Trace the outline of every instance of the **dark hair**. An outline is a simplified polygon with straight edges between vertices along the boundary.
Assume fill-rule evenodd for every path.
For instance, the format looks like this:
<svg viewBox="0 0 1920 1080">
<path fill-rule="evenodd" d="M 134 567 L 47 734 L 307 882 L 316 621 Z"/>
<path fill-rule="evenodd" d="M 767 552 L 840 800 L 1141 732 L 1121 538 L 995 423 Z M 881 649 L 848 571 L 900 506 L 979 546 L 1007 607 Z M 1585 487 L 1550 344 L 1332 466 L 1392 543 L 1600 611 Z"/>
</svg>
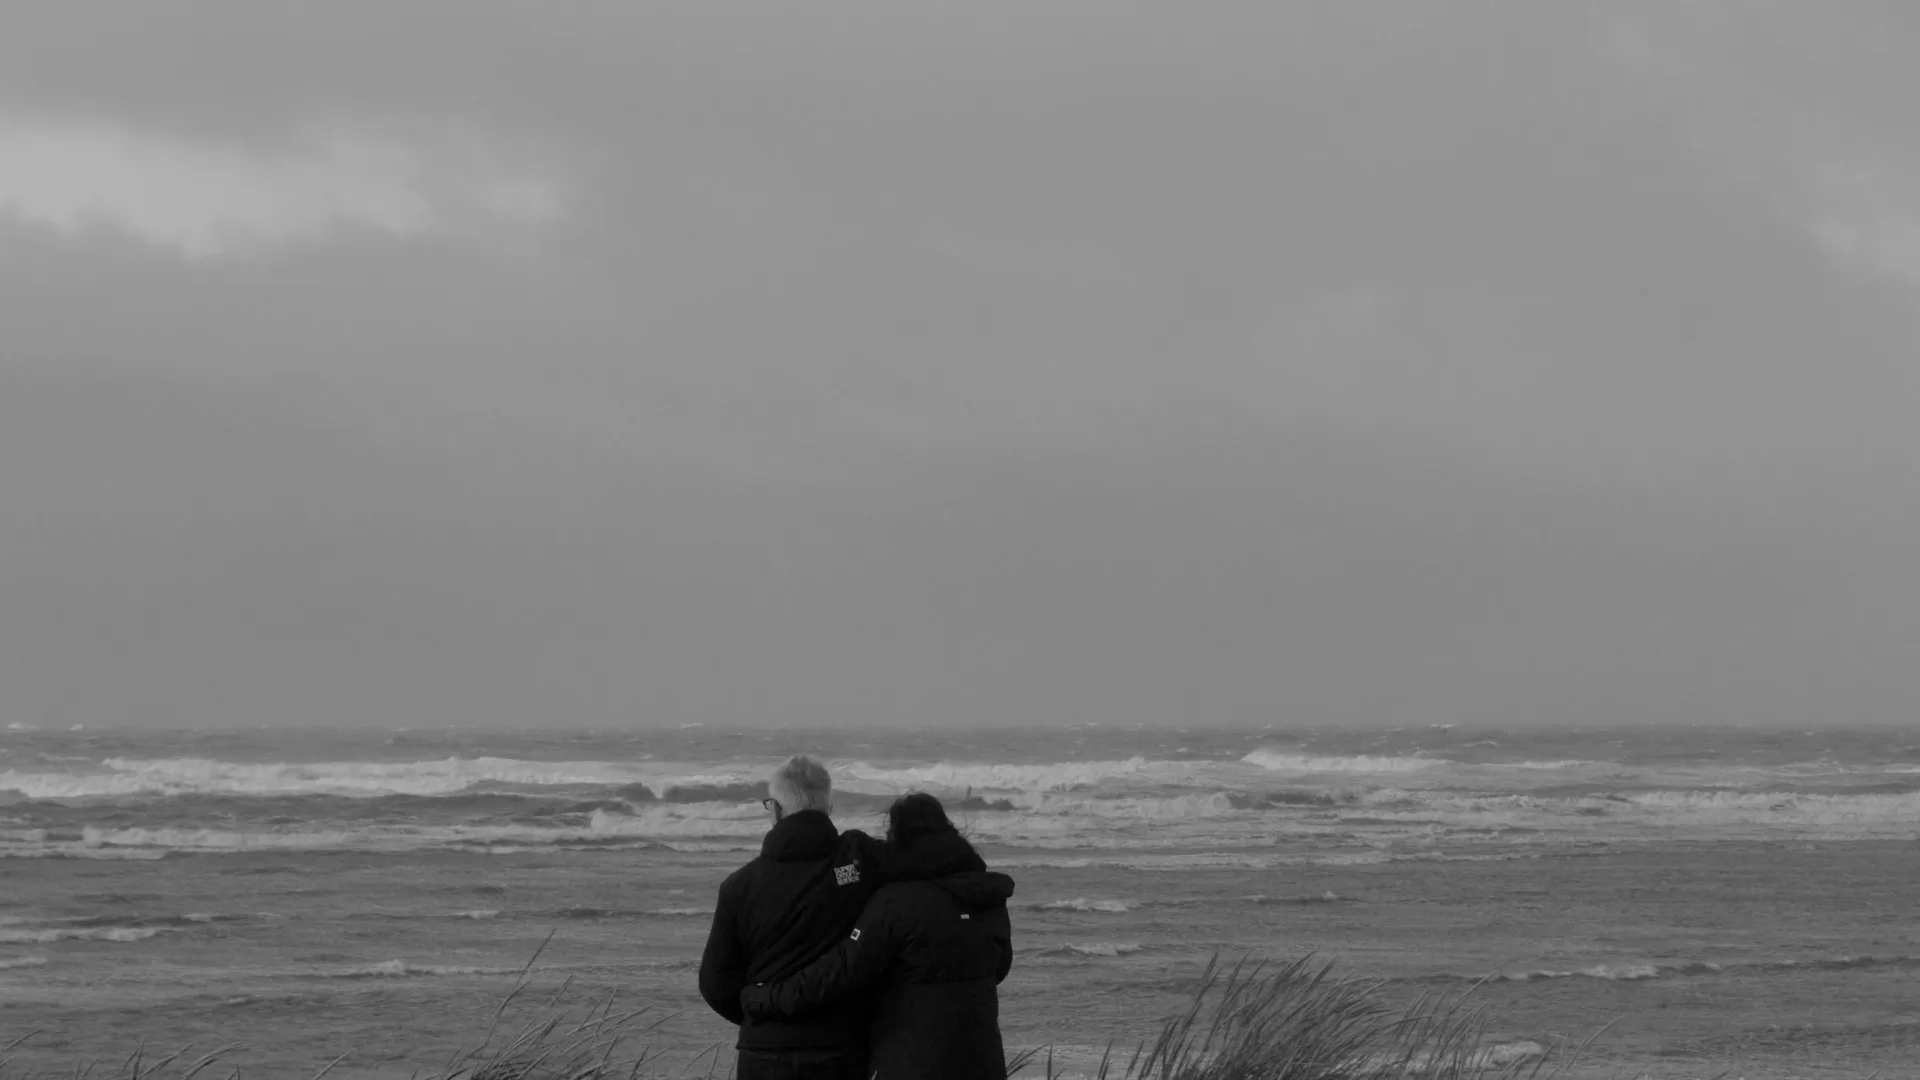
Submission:
<svg viewBox="0 0 1920 1080">
<path fill-rule="evenodd" d="M 932 835 L 958 835 L 957 829 L 948 818 L 940 801 L 929 793 L 916 792 L 898 798 L 888 810 L 887 843 L 899 848 L 911 847 L 921 837 Z"/>
</svg>

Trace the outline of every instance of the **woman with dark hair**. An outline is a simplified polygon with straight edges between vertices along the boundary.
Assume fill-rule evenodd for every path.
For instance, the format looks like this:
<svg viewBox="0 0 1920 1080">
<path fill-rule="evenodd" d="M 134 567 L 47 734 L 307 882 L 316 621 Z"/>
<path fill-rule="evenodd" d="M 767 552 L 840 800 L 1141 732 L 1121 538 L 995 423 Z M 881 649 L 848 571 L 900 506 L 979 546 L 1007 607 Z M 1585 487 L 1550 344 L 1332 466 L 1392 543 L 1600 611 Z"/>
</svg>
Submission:
<svg viewBox="0 0 1920 1080">
<path fill-rule="evenodd" d="M 851 936 L 802 971 L 779 981 L 745 987 L 740 1003 L 751 1017 L 789 1018 L 849 994 L 875 989 L 867 1072 L 880 1080 L 1005 1080 L 1004 1050 L 998 1026 L 997 988 L 1011 966 L 1010 922 L 1005 904 L 1014 886 L 1008 875 L 987 872 L 983 860 L 949 820 L 938 800 L 927 793 L 912 793 L 891 806 L 881 889 L 869 900 Z"/>
</svg>

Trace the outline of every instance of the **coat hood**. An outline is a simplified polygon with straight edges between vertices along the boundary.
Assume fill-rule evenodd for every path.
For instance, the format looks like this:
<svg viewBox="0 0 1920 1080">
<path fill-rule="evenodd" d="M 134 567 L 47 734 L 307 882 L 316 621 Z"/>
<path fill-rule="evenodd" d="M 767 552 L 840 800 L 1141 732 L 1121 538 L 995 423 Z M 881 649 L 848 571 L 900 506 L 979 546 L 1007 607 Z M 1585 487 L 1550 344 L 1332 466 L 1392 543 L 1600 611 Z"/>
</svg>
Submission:
<svg viewBox="0 0 1920 1080">
<path fill-rule="evenodd" d="M 962 873 L 986 871 L 985 863 L 965 839 L 954 833 L 918 836 L 910 845 L 902 847 L 889 843 L 885 848 L 884 876 L 888 881 L 927 880 Z"/>
<path fill-rule="evenodd" d="M 975 908 L 1002 907 L 1014 891 L 1014 881 L 1007 874 L 987 871 L 984 861 L 965 839 L 956 834 L 932 834 L 920 837 L 904 848 L 890 846 L 887 850 L 883 876 L 886 881 L 927 881 L 952 895 L 962 903 Z"/>
<path fill-rule="evenodd" d="M 778 862 L 814 861 L 831 857 L 837 848 L 840 834 L 826 814 L 816 810 L 805 810 L 786 815 L 769 830 L 762 842 L 761 856 Z"/>
</svg>

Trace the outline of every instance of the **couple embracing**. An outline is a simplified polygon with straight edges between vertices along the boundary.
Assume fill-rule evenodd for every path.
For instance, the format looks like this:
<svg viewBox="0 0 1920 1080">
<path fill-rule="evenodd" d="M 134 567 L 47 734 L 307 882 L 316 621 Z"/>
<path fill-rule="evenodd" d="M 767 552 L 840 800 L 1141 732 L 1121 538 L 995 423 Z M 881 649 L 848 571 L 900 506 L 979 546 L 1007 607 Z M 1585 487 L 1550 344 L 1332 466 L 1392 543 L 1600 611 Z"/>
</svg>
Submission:
<svg viewBox="0 0 1920 1080">
<path fill-rule="evenodd" d="M 700 968 L 700 994 L 717 1013 L 739 1026 L 737 1080 L 1004 1080 L 1006 1063 L 998 1023 L 997 987 L 1011 966 L 1010 922 L 1005 905 L 1014 884 L 1005 874 L 991 873 L 931 794 L 904 795 L 890 807 L 884 843 L 857 831 L 839 832 L 831 821 L 831 778 L 822 764 L 798 755 L 774 771 L 765 804 L 774 821 L 756 858 L 724 881 Z"/>
</svg>

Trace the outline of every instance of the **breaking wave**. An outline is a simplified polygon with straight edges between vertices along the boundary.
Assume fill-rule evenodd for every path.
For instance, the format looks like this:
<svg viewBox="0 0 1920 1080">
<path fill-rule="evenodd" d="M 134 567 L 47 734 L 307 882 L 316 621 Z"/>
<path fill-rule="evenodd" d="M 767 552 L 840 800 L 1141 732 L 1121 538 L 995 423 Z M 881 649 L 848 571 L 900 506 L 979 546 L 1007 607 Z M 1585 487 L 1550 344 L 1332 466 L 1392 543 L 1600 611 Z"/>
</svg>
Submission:
<svg viewBox="0 0 1920 1080">
<path fill-rule="evenodd" d="M 1416 757 L 1395 757 L 1362 755 L 1346 756 L 1312 756 L 1260 748 L 1247 754 L 1240 761 L 1272 771 L 1308 774 L 1347 773 L 1407 773 L 1453 764 L 1445 759 Z"/>
<path fill-rule="evenodd" d="M 988 763 L 978 764 L 939 763 L 915 767 L 885 768 L 859 762 L 836 766 L 833 774 L 870 785 L 879 785 L 896 794 L 918 789 L 949 791 L 976 789 L 1003 791 L 1046 792 L 1096 784 L 1106 779 L 1137 776 L 1154 764 L 1141 756 L 1122 760 L 1029 764 Z"/>
<path fill-rule="evenodd" d="M 22 943 L 45 944 L 69 940 L 120 942 L 133 942 L 145 940 L 166 931 L 166 927 L 148 926 L 112 926 L 108 927 L 66 927 L 30 930 L 0 930 L 0 943 Z"/>
<path fill-rule="evenodd" d="M 765 785 L 742 773 L 674 774 L 659 766 L 600 761 L 547 762 L 488 757 L 451 757 L 439 760 L 394 762 L 242 763 L 203 758 L 108 758 L 85 770 L 33 771 L 17 769 L 0 770 L 0 792 L 12 791 L 30 799 L 64 799 L 131 796 L 246 795 L 271 797 L 323 795 L 367 798 L 386 796 L 449 796 L 488 786 L 521 789 L 616 788 L 629 798 L 692 801 L 755 798 Z"/>
<path fill-rule="evenodd" d="M 549 912 L 551 916 L 560 918 L 590 920 L 606 919 L 610 920 L 658 918 L 704 918 L 713 915 L 713 908 L 691 907 L 671 907 L 651 909 L 637 909 L 590 907 L 568 907 Z"/>
<path fill-rule="evenodd" d="M 1413 747 L 1375 754 L 1309 753 L 1248 741 L 1208 759 L 1169 760 L 1115 747 L 1098 760 L 899 760 L 832 761 L 841 825 L 877 831 L 874 818 L 898 792 L 918 788 L 939 792 L 971 838 L 988 845 L 1059 853 L 1047 865 L 1136 865 L 1143 869 L 1280 865 L 1268 853 L 1297 843 L 1329 851 L 1307 862 L 1535 858 L 1542 852 L 1686 831 L 1703 836 L 1795 830 L 1833 839 L 1908 835 L 1920 821 L 1920 794 L 1906 765 L 1746 764 L 1708 760 L 1646 767 L 1597 760 L 1607 752 L 1554 743 L 1512 762 L 1466 762 L 1491 742 L 1470 743 L 1443 756 Z M 760 766 L 747 759 L 668 763 L 655 760 L 545 761 L 486 755 L 477 748 L 443 758 L 397 762 L 240 763 L 199 756 L 14 756 L 0 773 L 0 857 L 135 859 L 234 852 L 447 851 L 502 855 L 525 851 L 743 853 L 755 850 L 766 829 Z"/>
<path fill-rule="evenodd" d="M 1067 910 L 1085 912 L 1124 913 L 1134 908 L 1134 904 L 1123 900 L 1074 898 L 1065 900 L 1042 902 L 1028 905 L 1030 910 L 1043 911 L 1063 911 Z"/>
<path fill-rule="evenodd" d="M 1146 946 L 1132 943 L 1091 942 L 1087 943 L 1064 943 L 1060 945 L 1032 950 L 1028 955 L 1040 957 L 1113 958 L 1134 955 L 1145 951 Z"/>
<path fill-rule="evenodd" d="M 322 977 L 352 979 L 375 978 L 433 977 L 472 975 L 515 975 L 521 969 L 419 964 L 397 959 L 393 959 L 366 966 L 331 972 L 321 973 Z"/>
<path fill-rule="evenodd" d="M 1577 978 L 1622 981 L 1749 974 L 1783 974 L 1810 971 L 1833 971 L 1867 969 L 1920 969 L 1920 956 L 1896 955 L 1861 955 L 1822 959 L 1727 962 L 1687 961 L 1676 963 L 1658 963 L 1648 962 L 1603 964 L 1568 970 L 1540 970 L 1500 973 L 1484 976 L 1445 974 L 1425 977 L 1418 982 L 1528 982 Z"/>
</svg>

